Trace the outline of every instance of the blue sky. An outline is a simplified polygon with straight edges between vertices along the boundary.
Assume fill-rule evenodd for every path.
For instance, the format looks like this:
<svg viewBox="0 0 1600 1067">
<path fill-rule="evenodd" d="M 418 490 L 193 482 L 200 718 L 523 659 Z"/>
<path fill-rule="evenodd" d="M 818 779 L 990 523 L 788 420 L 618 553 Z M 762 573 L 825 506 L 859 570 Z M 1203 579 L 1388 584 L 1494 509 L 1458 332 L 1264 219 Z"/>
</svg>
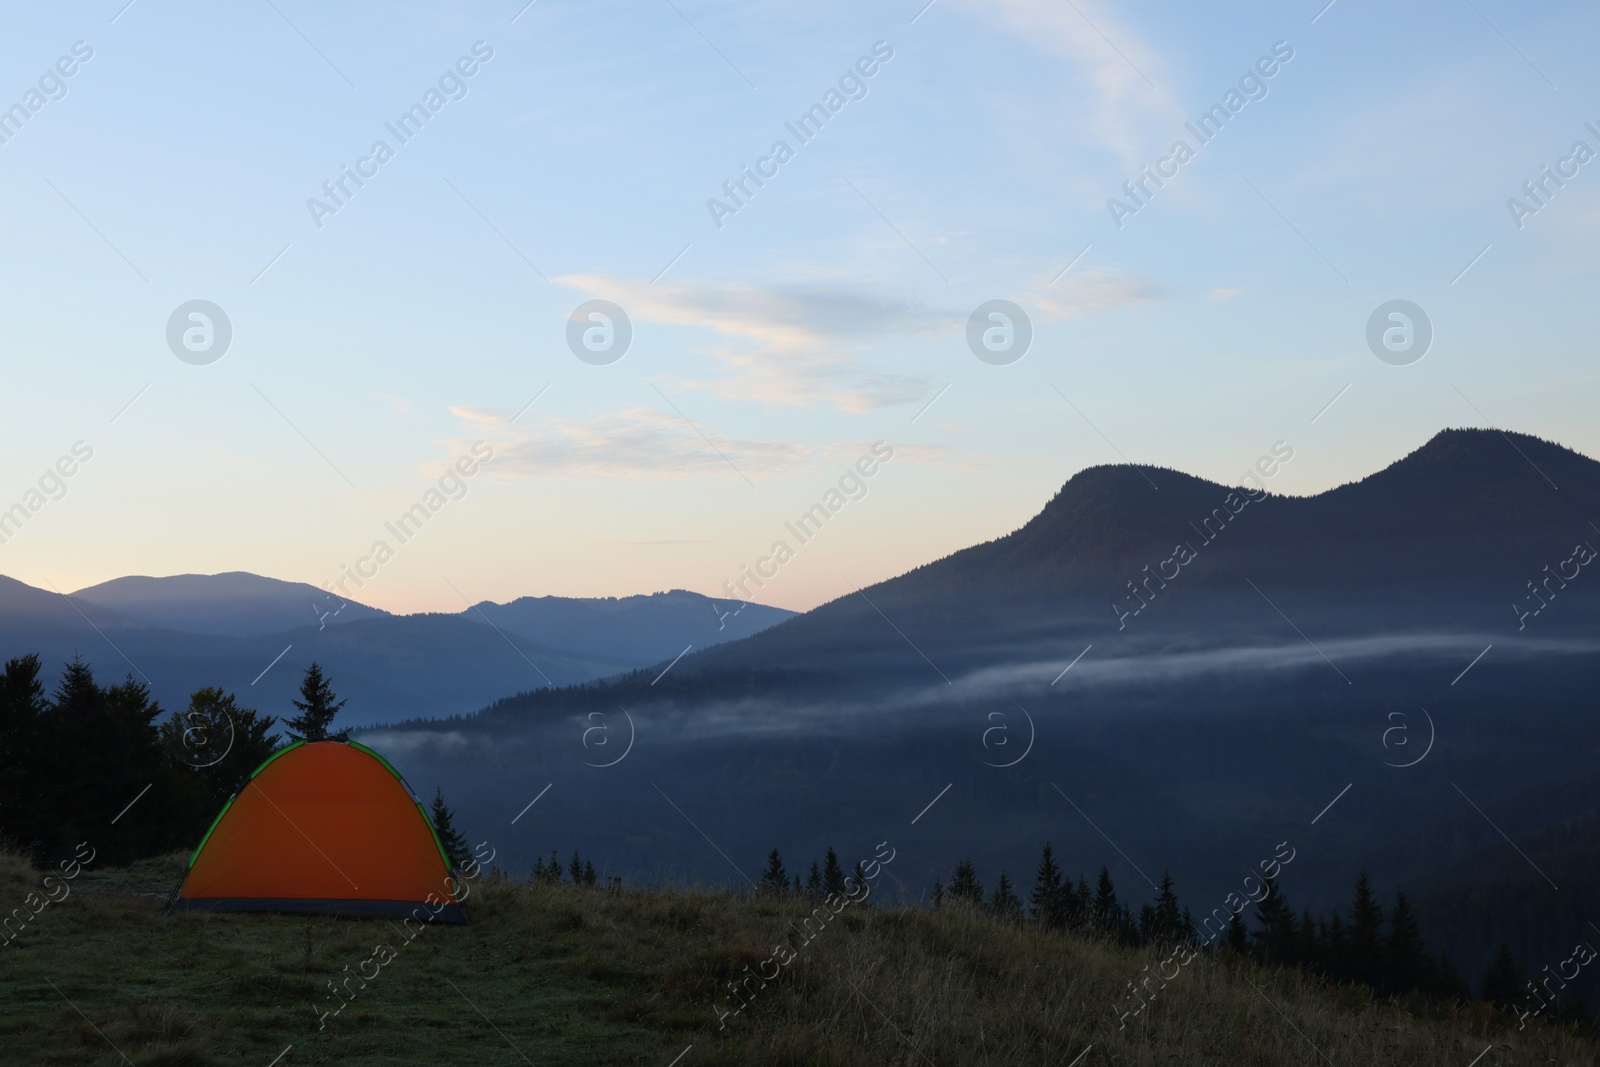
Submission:
<svg viewBox="0 0 1600 1067">
<path fill-rule="evenodd" d="M 387 540 L 393 550 L 355 595 L 390 610 L 460 610 L 465 599 L 630 594 L 681 586 L 716 595 L 782 538 L 795 550 L 757 599 L 803 609 L 1019 526 L 1076 470 L 1126 458 L 1234 483 L 1279 440 L 1295 450 L 1270 488 L 1308 494 L 1368 474 L 1450 425 L 1493 425 L 1536 433 L 1598 456 L 1593 284 L 1600 217 L 1600 160 L 1582 167 L 1518 228 L 1506 202 L 1583 140 L 1600 152 L 1600 75 L 1585 52 L 1600 23 L 1592 8 L 1464 0 L 1414 6 L 1045 2 L 765 5 L 706 2 L 318 6 L 287 0 L 228 6 L 119 1 L 26 10 L 0 42 L 0 107 L 21 102 L 80 40 L 94 53 L 0 148 L 0 359 L 0 511 L 19 502 L 78 440 L 94 451 L 0 548 L 0 573 L 66 590 L 123 575 L 245 570 L 323 585 Z M 1422 360 L 1394 367 L 1367 349 L 1367 318 L 1392 298 L 1423 307 L 1435 336 Z M 621 360 L 594 366 L 567 350 L 567 316 L 593 298 L 621 305 L 634 331 Z M 1021 306 L 1034 330 L 1024 358 L 995 367 L 967 349 L 966 318 L 994 298 Z M 195 298 L 223 308 L 234 338 L 216 362 L 192 366 L 167 347 L 168 316 Z M 895 454 L 808 544 L 795 545 L 782 525 L 819 501 L 881 439 Z M 479 439 L 495 453 L 404 545 L 386 531 Z M 1294 54 L 1206 145 L 1185 130 L 1281 42 Z M 807 144 L 785 130 L 879 44 L 893 53 Z M 1106 203 L 1182 138 L 1195 156 L 1119 229 Z M 406 144 L 386 130 L 479 43 L 493 52 Z M 706 203 L 782 138 L 794 155 L 719 228 Z M 306 203 L 383 139 L 394 154 L 319 227 Z"/>
</svg>

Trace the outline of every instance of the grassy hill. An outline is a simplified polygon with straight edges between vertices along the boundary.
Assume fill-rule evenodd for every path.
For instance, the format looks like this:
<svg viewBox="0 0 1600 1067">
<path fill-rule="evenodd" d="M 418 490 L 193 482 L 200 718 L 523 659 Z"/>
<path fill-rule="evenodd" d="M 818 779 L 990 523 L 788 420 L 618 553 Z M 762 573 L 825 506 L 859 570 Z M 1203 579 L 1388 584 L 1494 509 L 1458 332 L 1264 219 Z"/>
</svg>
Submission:
<svg viewBox="0 0 1600 1067">
<path fill-rule="evenodd" d="M 519 885 L 503 879 L 479 880 L 469 901 L 471 927 L 427 927 L 412 940 L 389 921 L 190 913 L 163 919 L 161 901 L 182 868 L 176 857 L 115 871 L 87 868 L 0 950 L 0 1063 L 201 1067 L 214 1064 L 646 1064 L 697 1067 L 710 1064 L 1032 1064 L 1423 1065 L 1600 1064 L 1600 1044 L 1536 1022 L 1519 1034 L 1514 1021 L 1480 1004 L 1449 1009 L 1375 1002 L 1363 990 L 1325 987 L 1293 972 L 1264 970 L 1239 959 L 1197 957 L 1121 1029 L 1130 983 L 1163 958 L 1001 922 L 954 906 L 931 911 L 873 903 L 845 908 L 764 989 L 752 982 L 748 1005 L 719 1028 L 718 1015 L 730 1005 L 729 982 L 763 966 L 806 909 L 790 901 L 741 900 L 719 893 Z M 42 888 L 41 873 L 0 852 L 0 893 L 8 910 Z M 320 1030 L 318 1014 L 336 1004 L 327 986 L 357 973 L 349 1003 Z M 394 958 L 372 963 L 380 941 Z"/>
</svg>

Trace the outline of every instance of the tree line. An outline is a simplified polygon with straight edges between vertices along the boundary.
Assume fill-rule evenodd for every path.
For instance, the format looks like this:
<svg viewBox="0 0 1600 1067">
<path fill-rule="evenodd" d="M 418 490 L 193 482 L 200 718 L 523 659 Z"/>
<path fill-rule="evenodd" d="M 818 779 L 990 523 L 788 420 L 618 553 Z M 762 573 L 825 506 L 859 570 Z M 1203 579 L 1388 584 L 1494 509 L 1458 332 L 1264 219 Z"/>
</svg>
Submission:
<svg viewBox="0 0 1600 1067">
<path fill-rule="evenodd" d="M 89 666 L 78 659 L 66 665 L 53 691 L 46 690 L 39 656 L 31 654 L 8 660 L 0 677 L 0 840 L 41 863 L 70 853 L 77 843 L 89 840 L 106 863 L 125 863 L 176 849 L 193 848 L 223 805 L 276 750 L 298 740 L 346 739 L 347 731 L 334 731 L 334 719 L 343 706 L 317 663 L 308 667 L 283 734 L 275 732 L 279 719 L 240 705 L 235 695 L 213 687 L 195 691 L 184 709 L 170 716 L 150 695 L 149 686 L 131 676 L 110 686 L 99 684 Z"/>
<path fill-rule="evenodd" d="M 1067 877 L 1048 843 L 1044 845 L 1027 897 L 1003 870 L 987 891 L 970 859 L 959 861 L 948 880 L 936 881 L 931 890 L 931 907 L 959 907 L 987 913 L 999 921 L 1078 933 L 1131 948 L 1192 946 L 1218 954 L 1249 958 L 1268 966 L 1292 967 L 1327 981 L 1367 987 L 1381 996 L 1418 995 L 1440 1001 L 1472 1000 L 1473 990 L 1444 952 L 1436 956 L 1427 950 L 1415 910 L 1403 890 L 1396 890 L 1392 906 L 1384 907 L 1364 870 L 1356 879 L 1349 906 L 1318 915 L 1306 908 L 1295 914 L 1277 876 L 1263 876 L 1263 892 L 1252 908 L 1228 909 L 1228 923 L 1218 931 L 1206 933 L 1178 898 L 1170 871 L 1163 874 L 1154 899 L 1136 906 L 1120 898 L 1108 869 L 1103 866 L 1092 888 L 1086 876 Z M 807 878 L 788 874 L 778 849 L 771 850 L 757 890 L 767 896 L 821 899 L 826 893 L 844 892 L 846 876 L 831 846 L 821 866 L 813 859 Z M 1529 981 L 1505 943 L 1478 987 L 1483 998 L 1506 1012 L 1520 1012 L 1529 998 Z M 1580 1009 L 1567 1002 L 1545 1017 L 1583 1021 Z M 854 877 L 864 877 L 858 863 Z"/>
<path fill-rule="evenodd" d="M 1074 931 L 1130 947 L 1192 945 L 1217 953 L 1250 958 L 1264 965 L 1296 968 L 1323 980 L 1367 987 L 1382 997 L 1416 995 L 1449 1003 L 1473 999 L 1473 989 L 1445 953 L 1431 954 L 1424 943 L 1417 914 L 1404 890 L 1396 890 L 1393 904 L 1385 909 L 1364 869 L 1355 881 L 1349 906 L 1318 915 L 1306 908 L 1295 914 L 1276 876 L 1263 876 L 1263 894 L 1255 902 L 1250 921 L 1244 917 L 1245 908 L 1231 909 L 1224 929 L 1205 934 L 1178 899 L 1171 874 L 1164 872 L 1154 900 L 1134 907 L 1120 900 L 1108 869 L 1102 867 L 1093 889 L 1081 874 L 1075 882 L 1063 874 L 1049 844 L 1045 845 L 1026 902 L 1003 870 L 987 895 L 970 859 L 958 863 L 948 882 L 934 884 L 932 898 L 936 909 L 947 902 L 988 913 L 1003 921 Z M 1478 986 L 1481 997 L 1503 1011 L 1518 1013 L 1529 1004 L 1531 984 L 1505 943 Z M 1580 1006 L 1565 1001 L 1544 1017 L 1566 1021 L 1588 1021 Z"/>
</svg>

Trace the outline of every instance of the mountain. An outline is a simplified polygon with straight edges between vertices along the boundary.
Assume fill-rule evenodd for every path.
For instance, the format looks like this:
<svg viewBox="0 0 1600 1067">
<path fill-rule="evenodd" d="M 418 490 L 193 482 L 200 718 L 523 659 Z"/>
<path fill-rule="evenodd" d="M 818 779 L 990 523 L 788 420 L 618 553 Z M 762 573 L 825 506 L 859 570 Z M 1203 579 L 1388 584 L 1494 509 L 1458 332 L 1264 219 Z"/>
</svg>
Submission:
<svg viewBox="0 0 1600 1067">
<path fill-rule="evenodd" d="M 615 598 L 524 597 L 502 605 L 486 600 L 461 613 L 463 617 L 482 620 L 535 642 L 586 654 L 643 664 L 670 660 L 684 652 L 686 647 L 702 648 L 747 637 L 793 617 L 796 613 L 775 607 L 713 599 L 680 588 L 666 592 Z"/>
<path fill-rule="evenodd" d="M 1541 878 L 1583 865 L 1561 859 L 1563 846 L 1600 856 L 1600 807 L 1591 788 L 1600 735 L 1593 694 L 1600 689 L 1600 463 L 1547 440 L 1501 431 L 1447 430 L 1372 476 L 1306 498 L 1246 491 L 1164 468 L 1102 465 L 1079 472 L 1023 527 L 841 598 L 747 638 L 688 653 L 664 675 L 653 669 L 569 689 L 520 692 L 448 726 L 408 722 L 363 735 L 418 779 L 442 784 L 465 824 L 516 817 L 548 782 L 550 793 L 508 833 L 501 851 L 513 871 L 552 848 L 578 848 L 618 868 L 692 883 L 759 868 L 769 850 L 818 855 L 831 843 L 862 849 L 890 836 L 924 885 L 968 856 L 986 870 L 1031 870 L 1039 839 L 1050 839 L 1069 870 L 1108 868 L 1118 884 L 1140 885 L 1167 869 L 1201 901 L 1221 901 L 1282 841 L 1298 852 L 1281 885 L 1293 908 L 1339 906 L 1362 869 L 1385 898 L 1443 899 L 1465 871 L 1503 888 L 1473 898 L 1545 912 L 1550 922 L 1519 925 L 1489 907 L 1433 916 L 1443 948 L 1474 966 L 1506 936 L 1521 960 L 1563 959 L 1584 932 L 1567 920 L 1600 911 L 1600 880 Z"/>
<path fill-rule="evenodd" d="M 188 574 L 165 577 L 127 576 L 73 592 L 74 599 L 105 608 L 144 625 L 184 633 L 241 636 L 279 633 L 319 622 L 325 613 L 330 624 L 388 616 L 386 612 L 351 601 L 342 602 L 310 584 L 289 582 L 242 572 L 230 572 L 212 575 Z"/>
<path fill-rule="evenodd" d="M 397 616 L 350 601 L 339 607 L 315 587 L 236 572 L 226 574 L 120 578 L 63 596 L 0 575 L 0 658 L 39 652 L 52 680 L 73 657 L 82 657 L 105 682 L 131 675 L 147 683 L 166 710 L 182 709 L 196 689 L 217 685 L 238 693 L 243 704 L 285 717 L 305 666 L 319 661 L 348 705 L 340 722 L 353 726 L 416 717 L 438 718 L 470 712 L 509 691 L 573 685 L 669 660 L 691 642 L 698 647 L 750 633 L 793 614 L 779 609 L 725 604 L 720 621 L 715 601 L 682 590 L 650 596 L 594 599 L 526 598 L 507 605 L 483 604 L 465 613 Z"/>
</svg>

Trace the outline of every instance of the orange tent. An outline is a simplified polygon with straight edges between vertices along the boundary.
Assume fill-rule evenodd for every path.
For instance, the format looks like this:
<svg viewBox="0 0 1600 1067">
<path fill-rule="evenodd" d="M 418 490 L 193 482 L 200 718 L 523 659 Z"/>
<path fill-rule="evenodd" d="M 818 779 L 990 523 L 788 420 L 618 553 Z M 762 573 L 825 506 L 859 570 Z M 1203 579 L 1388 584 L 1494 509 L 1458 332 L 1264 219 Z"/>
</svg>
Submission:
<svg viewBox="0 0 1600 1067">
<path fill-rule="evenodd" d="M 391 765 L 378 753 L 353 741 L 296 742 L 267 759 L 223 809 L 196 850 L 170 910 L 263 911 L 365 916 L 416 916 L 466 924 L 467 918 L 453 891 L 451 866 L 426 811 Z"/>
</svg>

